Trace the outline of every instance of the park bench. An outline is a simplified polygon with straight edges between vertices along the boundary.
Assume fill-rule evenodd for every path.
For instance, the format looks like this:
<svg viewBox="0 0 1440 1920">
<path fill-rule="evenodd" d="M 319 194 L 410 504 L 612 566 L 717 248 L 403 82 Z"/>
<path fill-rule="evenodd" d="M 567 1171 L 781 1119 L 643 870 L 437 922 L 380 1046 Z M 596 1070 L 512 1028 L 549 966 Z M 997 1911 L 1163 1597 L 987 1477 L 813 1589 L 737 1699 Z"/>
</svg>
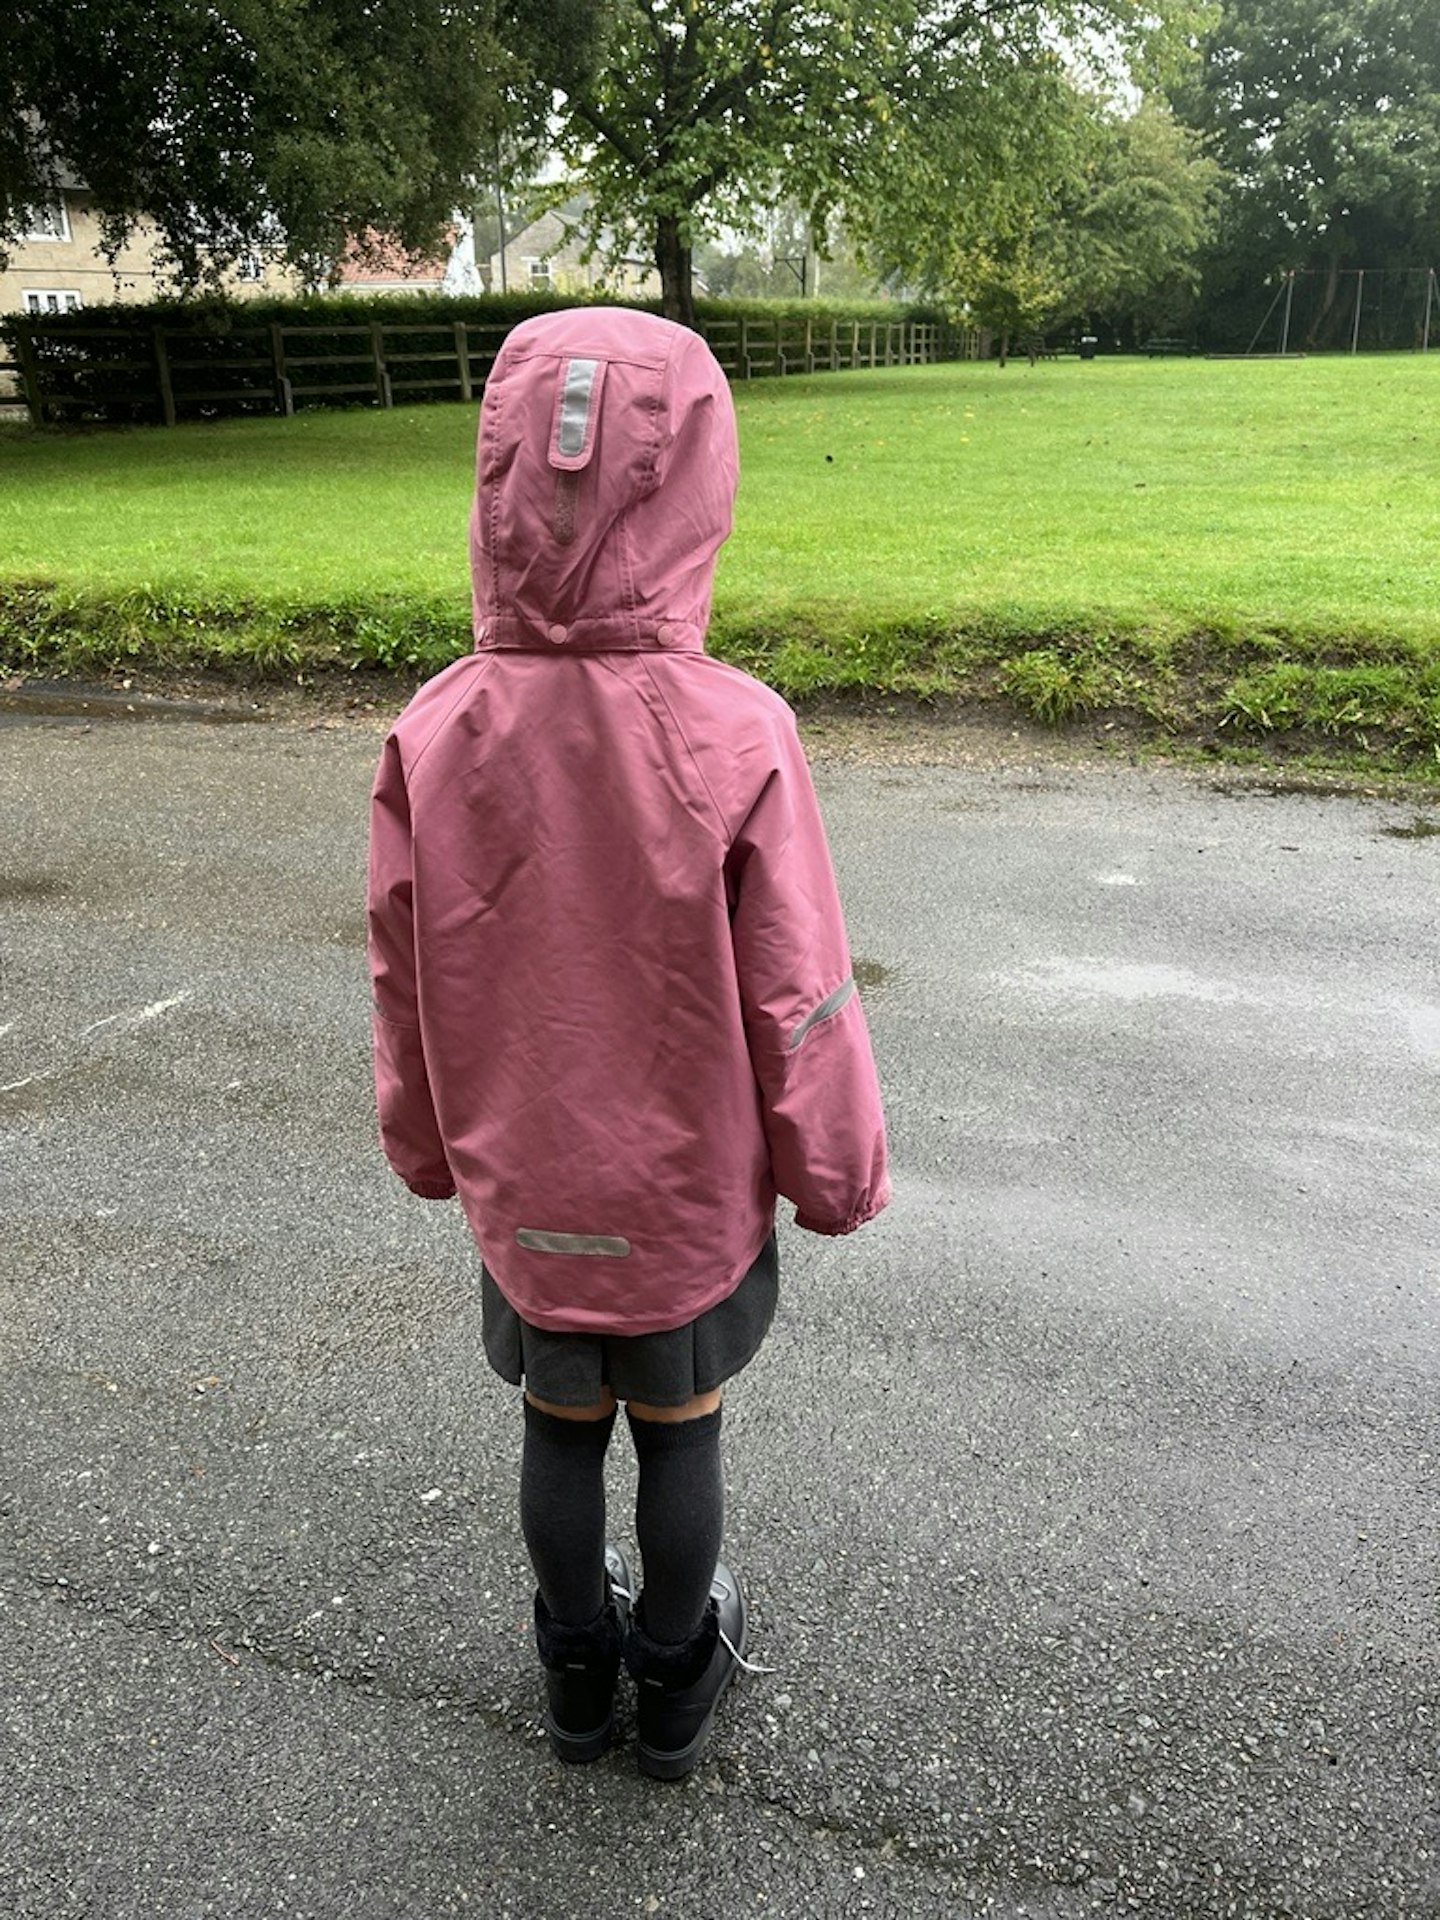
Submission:
<svg viewBox="0 0 1440 1920">
<path fill-rule="evenodd" d="M 1141 350 L 1149 357 L 1162 357 L 1168 354 L 1181 355 L 1189 358 L 1196 350 L 1192 342 L 1179 338 L 1151 337 L 1142 344 Z"/>
</svg>

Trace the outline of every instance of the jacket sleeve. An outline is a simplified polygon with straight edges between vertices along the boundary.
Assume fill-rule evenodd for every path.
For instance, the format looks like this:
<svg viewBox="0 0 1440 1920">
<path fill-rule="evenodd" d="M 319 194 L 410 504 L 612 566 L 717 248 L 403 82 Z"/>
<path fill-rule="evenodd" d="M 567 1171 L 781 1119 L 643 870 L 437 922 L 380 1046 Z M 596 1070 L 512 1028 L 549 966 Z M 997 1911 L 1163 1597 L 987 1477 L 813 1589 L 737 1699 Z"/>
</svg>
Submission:
<svg viewBox="0 0 1440 1920">
<path fill-rule="evenodd" d="M 409 803 L 398 744 L 387 738 L 372 794 L 367 893 L 367 946 L 373 997 L 373 1048 L 375 1085 L 382 1143 L 388 1162 L 413 1193 L 422 1198 L 445 1199 L 457 1191 L 444 1151 L 425 1062 L 418 1013 L 413 911 L 412 848 Z"/>
<path fill-rule="evenodd" d="M 846 1234 L 877 1215 L 890 1199 L 885 1133 L 879 1087 L 865 1019 L 854 981 L 836 883 L 808 765 L 788 715 L 775 765 L 732 843 L 727 866 L 735 957 L 749 1050 L 759 1089 L 776 1187 L 796 1205 L 796 1224 L 819 1234 Z"/>
</svg>

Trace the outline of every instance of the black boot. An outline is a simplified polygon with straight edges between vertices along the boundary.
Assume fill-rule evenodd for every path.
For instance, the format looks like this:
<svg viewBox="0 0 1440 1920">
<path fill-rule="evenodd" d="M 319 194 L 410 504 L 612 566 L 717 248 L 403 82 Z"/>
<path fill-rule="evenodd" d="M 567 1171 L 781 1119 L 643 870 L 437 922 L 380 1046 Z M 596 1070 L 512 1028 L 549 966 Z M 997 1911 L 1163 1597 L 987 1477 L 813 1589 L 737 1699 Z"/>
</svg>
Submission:
<svg viewBox="0 0 1440 1920">
<path fill-rule="evenodd" d="M 563 1762 L 582 1763 L 597 1759 L 609 1746 L 613 1727 L 613 1701 L 623 1642 L 629 1625 L 632 1585 L 629 1566 L 617 1546 L 606 1545 L 607 1601 L 598 1619 L 581 1628 L 554 1621 L 538 1591 L 535 1597 L 536 1647 L 545 1672 L 548 1698 L 544 1724 L 553 1751 Z"/>
<path fill-rule="evenodd" d="M 625 1640 L 625 1661 L 638 1683 L 638 1758 L 641 1771 L 658 1778 L 674 1779 L 691 1772 L 701 1757 L 720 1700 L 748 1646 L 747 1610 L 737 1578 L 722 1564 L 717 1564 L 705 1615 L 694 1638 L 676 1645 L 652 1641 L 644 1630 L 643 1597 Z"/>
</svg>

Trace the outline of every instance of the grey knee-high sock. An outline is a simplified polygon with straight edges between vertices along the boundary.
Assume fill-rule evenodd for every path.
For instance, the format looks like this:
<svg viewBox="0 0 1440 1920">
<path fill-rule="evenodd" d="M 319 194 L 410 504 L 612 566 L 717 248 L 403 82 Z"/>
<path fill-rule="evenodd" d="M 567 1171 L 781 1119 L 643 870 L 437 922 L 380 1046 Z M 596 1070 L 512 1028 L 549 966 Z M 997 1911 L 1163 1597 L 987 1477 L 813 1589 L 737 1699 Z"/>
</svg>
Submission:
<svg viewBox="0 0 1440 1920">
<path fill-rule="evenodd" d="M 721 1409 L 685 1422 L 667 1423 L 637 1419 L 626 1410 L 639 1462 L 636 1527 L 644 1574 L 643 1625 L 652 1640 L 677 1645 L 694 1637 L 704 1616 L 722 1537 L 724 1498 L 720 1451 Z"/>
<path fill-rule="evenodd" d="M 553 1619 L 567 1626 L 587 1626 L 597 1618 L 606 1601 L 604 1566 L 605 1522 L 604 1458 L 616 1415 L 594 1420 L 566 1419 L 546 1413 L 525 1401 L 525 1431 L 520 1482 L 521 1525 L 542 1598 Z"/>
</svg>

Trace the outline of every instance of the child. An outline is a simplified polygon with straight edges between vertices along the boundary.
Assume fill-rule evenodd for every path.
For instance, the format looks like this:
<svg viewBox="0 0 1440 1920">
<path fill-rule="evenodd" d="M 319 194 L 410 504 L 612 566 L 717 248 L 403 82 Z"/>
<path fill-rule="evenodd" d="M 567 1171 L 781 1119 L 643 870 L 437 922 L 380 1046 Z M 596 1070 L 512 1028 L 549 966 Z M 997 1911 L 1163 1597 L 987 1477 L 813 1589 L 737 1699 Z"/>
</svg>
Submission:
<svg viewBox="0 0 1440 1920">
<path fill-rule="evenodd" d="M 505 340 L 483 394 L 471 536 L 476 650 L 420 689 L 387 739 L 373 794 L 368 894 L 377 1091 L 384 1151 L 418 1197 L 459 1197 L 480 1249 L 484 1346 L 493 1368 L 525 1391 L 520 1517 L 537 1580 L 536 1637 L 548 1687 L 547 1732 L 562 1760 L 591 1760 L 607 1746 L 620 1655 L 637 1679 L 640 1767 L 673 1778 L 693 1768 L 748 1635 L 740 1583 L 718 1559 L 722 1525 L 721 1384 L 749 1362 L 768 1330 L 778 1285 L 773 1227 L 776 1191 L 795 1201 L 801 1227 L 848 1234 L 889 1200 L 880 1098 L 823 830 L 790 709 L 761 683 L 703 653 L 715 556 L 729 532 L 738 466 L 732 403 L 724 375 L 698 335 L 643 313 L 585 308 L 526 321 Z M 624 1400 L 638 1459 L 637 1539 L 646 1583 L 636 1604 L 625 1556 L 605 1544 L 603 1465 L 618 1400 Z"/>
</svg>

